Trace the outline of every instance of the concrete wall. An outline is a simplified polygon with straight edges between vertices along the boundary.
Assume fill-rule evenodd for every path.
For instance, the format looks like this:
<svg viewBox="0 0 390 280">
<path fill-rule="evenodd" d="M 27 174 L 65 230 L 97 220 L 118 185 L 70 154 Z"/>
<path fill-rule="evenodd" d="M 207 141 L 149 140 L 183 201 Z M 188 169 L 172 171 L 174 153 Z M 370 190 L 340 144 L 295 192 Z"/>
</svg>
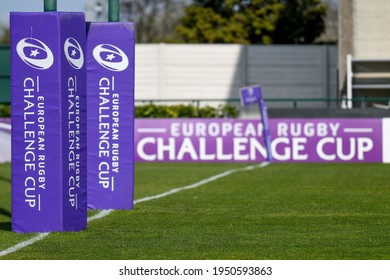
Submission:
<svg viewBox="0 0 390 280">
<path fill-rule="evenodd" d="M 390 34 L 389 30 L 390 24 L 390 0 L 339 0 L 339 86 L 339 90 L 345 93 L 346 59 L 347 54 L 351 54 L 353 58 L 364 59 L 390 59 Z"/>
<path fill-rule="evenodd" d="M 390 59 L 390 53 L 390 0 L 355 0 L 353 8 L 354 9 L 353 26 L 353 42 L 354 46 L 353 55 L 358 58 Z"/>
<path fill-rule="evenodd" d="M 339 0 L 339 10 L 338 8 L 339 16 L 339 36 L 338 46 L 339 56 L 338 60 L 339 66 L 339 91 L 346 95 L 346 58 L 348 54 L 354 54 L 353 43 L 353 20 L 354 14 L 353 4 L 354 0 Z"/>
</svg>

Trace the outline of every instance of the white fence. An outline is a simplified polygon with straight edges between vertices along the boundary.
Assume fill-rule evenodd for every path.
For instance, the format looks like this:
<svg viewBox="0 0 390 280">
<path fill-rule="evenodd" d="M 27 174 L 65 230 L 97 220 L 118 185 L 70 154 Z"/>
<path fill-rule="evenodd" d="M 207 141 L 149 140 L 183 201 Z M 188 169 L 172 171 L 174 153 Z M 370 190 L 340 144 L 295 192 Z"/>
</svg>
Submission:
<svg viewBox="0 0 390 280">
<path fill-rule="evenodd" d="M 239 88 L 247 85 L 260 84 L 265 98 L 337 98 L 337 47 L 326 45 L 275 45 L 269 46 L 259 45 L 193 44 L 136 44 L 136 75 L 135 96 L 137 100 L 147 99 L 223 99 L 238 98 Z M 315 103 L 308 106 L 325 106 L 326 104 Z"/>
</svg>

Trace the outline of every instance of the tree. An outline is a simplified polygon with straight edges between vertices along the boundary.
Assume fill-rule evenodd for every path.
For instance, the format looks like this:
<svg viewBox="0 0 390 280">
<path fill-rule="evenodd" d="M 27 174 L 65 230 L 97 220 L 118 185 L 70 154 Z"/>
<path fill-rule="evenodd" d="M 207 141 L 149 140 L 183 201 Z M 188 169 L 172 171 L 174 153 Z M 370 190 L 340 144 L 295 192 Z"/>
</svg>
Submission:
<svg viewBox="0 0 390 280">
<path fill-rule="evenodd" d="M 136 37 L 138 43 L 152 43 L 164 41 L 176 41 L 178 40 L 175 28 L 179 20 L 183 15 L 185 7 L 187 4 L 188 0 L 123 0 L 120 2 L 121 8 L 121 15 L 122 19 L 134 22 L 136 27 Z"/>
<path fill-rule="evenodd" d="M 273 42 L 277 44 L 309 44 L 314 42 L 316 38 L 320 36 L 325 30 L 325 22 L 327 6 L 320 1 L 322 0 L 283 0 L 284 7 L 281 11 L 280 17 L 273 36 Z"/>
<path fill-rule="evenodd" d="M 192 4 L 188 6 L 177 30 L 179 34 L 185 42 L 192 43 L 233 43 L 256 44 L 289 43 L 312 43 L 324 30 L 324 21 L 326 14 L 326 6 L 319 0 L 219 0 L 215 1 L 207 0 L 195 0 Z"/>
<path fill-rule="evenodd" d="M 325 30 L 323 34 L 318 38 L 317 37 L 316 42 L 319 42 L 329 44 L 335 44 L 338 40 L 338 0 L 323 0 L 324 4 L 325 2 L 327 6 L 327 9 L 325 23 Z"/>
<path fill-rule="evenodd" d="M 2 30 L 0 30 L 0 45 L 10 45 L 10 32 L 9 28 L 2 28 Z"/>
</svg>

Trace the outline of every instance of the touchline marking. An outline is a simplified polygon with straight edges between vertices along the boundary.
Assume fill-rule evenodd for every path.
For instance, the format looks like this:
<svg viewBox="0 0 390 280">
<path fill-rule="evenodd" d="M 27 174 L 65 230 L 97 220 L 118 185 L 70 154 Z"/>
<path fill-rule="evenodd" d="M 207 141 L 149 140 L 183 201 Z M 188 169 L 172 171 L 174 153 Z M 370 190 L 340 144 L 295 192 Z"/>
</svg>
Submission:
<svg viewBox="0 0 390 280">
<path fill-rule="evenodd" d="M 264 162 L 256 165 L 252 165 L 242 168 L 232 169 L 200 181 L 193 184 L 178 188 L 172 189 L 166 192 L 156 195 L 142 198 L 134 201 L 134 205 L 139 203 L 153 200 L 165 197 L 170 195 L 184 190 L 193 189 L 219 179 L 227 176 L 234 173 L 242 171 L 247 171 L 252 170 L 256 168 L 261 168 L 265 167 L 271 163 L 268 162 Z M 41 233 L 34 237 L 22 242 L 17 244 L 14 246 L 4 250 L 0 252 L 0 257 L 8 255 L 42 240 L 48 236 L 50 232 L 45 233 Z M 92 216 L 87 219 L 88 222 L 106 217 L 114 210 L 110 209 L 111 210 L 103 210 Z"/>
<path fill-rule="evenodd" d="M 0 257 L 4 256 L 17 251 L 23 248 L 33 244 L 43 239 L 50 234 L 48 233 L 41 233 L 36 236 L 32 238 L 17 244 L 16 245 L 5 250 L 0 252 Z"/>
<path fill-rule="evenodd" d="M 190 185 L 179 188 L 172 189 L 166 192 L 153 196 L 145 197 L 134 201 L 134 205 L 135 204 L 156 199 L 157 199 L 168 196 L 175 193 L 185 190 L 196 188 L 200 186 L 216 180 L 220 178 L 224 177 L 236 172 L 250 170 L 256 168 L 268 166 L 269 162 L 265 162 L 258 165 L 252 166 L 250 166 L 243 168 L 229 170 L 198 182 Z"/>
</svg>

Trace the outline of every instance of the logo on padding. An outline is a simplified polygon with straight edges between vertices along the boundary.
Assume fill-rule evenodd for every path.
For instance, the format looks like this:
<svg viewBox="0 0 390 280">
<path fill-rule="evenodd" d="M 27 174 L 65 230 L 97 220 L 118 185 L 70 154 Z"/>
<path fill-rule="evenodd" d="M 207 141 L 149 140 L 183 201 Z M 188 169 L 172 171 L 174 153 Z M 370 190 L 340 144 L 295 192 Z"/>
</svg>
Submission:
<svg viewBox="0 0 390 280">
<path fill-rule="evenodd" d="M 41 41 L 37 39 L 33 38 L 24 38 L 17 43 L 16 49 L 19 56 L 26 64 L 33 68 L 40 70 L 45 70 L 49 68 L 53 65 L 54 59 L 53 53 L 47 45 Z"/>
<path fill-rule="evenodd" d="M 101 44 L 96 46 L 93 51 L 93 55 L 95 59 L 100 65 L 109 70 L 118 72 L 126 69 L 129 65 L 129 61 L 127 56 L 122 50 L 117 47 L 113 45 L 107 44 Z"/>
<path fill-rule="evenodd" d="M 84 56 L 83 51 L 80 45 L 76 39 L 72 38 L 69 38 L 65 41 L 64 46 L 64 52 L 67 60 L 72 67 L 76 69 L 80 69 L 83 67 L 84 61 Z"/>
</svg>

